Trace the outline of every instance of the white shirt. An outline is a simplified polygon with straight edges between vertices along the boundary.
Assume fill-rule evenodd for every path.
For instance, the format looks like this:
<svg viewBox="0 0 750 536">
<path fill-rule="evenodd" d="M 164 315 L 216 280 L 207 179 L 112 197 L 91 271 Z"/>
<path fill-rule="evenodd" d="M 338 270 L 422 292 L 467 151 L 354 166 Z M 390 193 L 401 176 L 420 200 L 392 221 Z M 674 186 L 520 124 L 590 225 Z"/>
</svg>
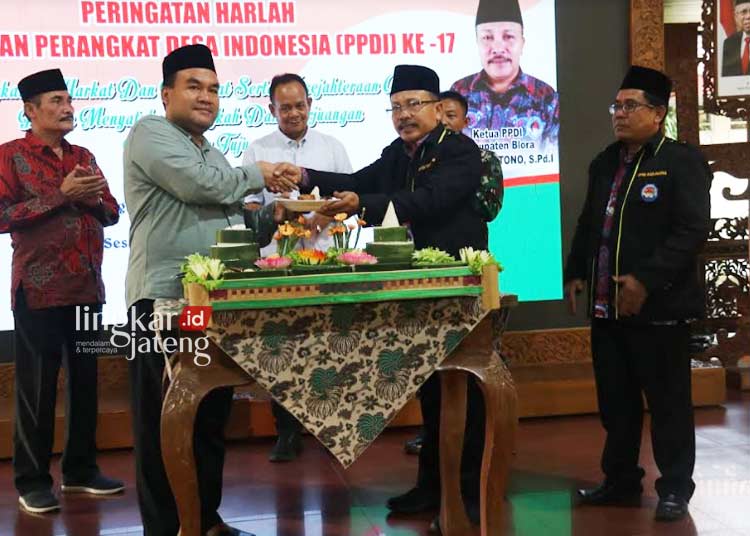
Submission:
<svg viewBox="0 0 750 536">
<path fill-rule="evenodd" d="M 259 160 L 273 163 L 288 162 L 298 166 L 323 171 L 328 171 L 340 173 L 352 173 L 352 167 L 344 146 L 335 138 L 309 128 L 304 137 L 298 141 L 289 138 L 278 129 L 271 133 L 253 142 L 248 148 L 243 157 L 243 165 L 251 165 Z M 314 240 L 305 240 L 304 247 L 324 250 L 333 245 L 333 241 L 324 228 Z M 245 202 L 253 202 L 265 205 L 274 201 L 277 195 L 264 189 L 261 193 L 247 196 Z M 272 241 L 268 246 L 262 248 L 261 253 L 264 257 L 276 252 L 276 242 Z"/>
</svg>

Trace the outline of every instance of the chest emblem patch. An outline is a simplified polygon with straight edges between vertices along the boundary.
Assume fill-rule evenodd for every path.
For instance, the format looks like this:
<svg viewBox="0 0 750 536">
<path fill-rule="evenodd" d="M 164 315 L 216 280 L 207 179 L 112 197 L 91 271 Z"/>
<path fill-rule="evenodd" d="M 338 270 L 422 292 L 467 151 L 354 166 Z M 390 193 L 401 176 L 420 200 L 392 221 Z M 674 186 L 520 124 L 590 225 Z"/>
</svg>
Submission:
<svg viewBox="0 0 750 536">
<path fill-rule="evenodd" d="M 640 193 L 641 198 L 644 202 L 651 203 L 657 200 L 659 195 L 659 191 L 657 185 L 650 183 L 643 186 Z"/>
</svg>

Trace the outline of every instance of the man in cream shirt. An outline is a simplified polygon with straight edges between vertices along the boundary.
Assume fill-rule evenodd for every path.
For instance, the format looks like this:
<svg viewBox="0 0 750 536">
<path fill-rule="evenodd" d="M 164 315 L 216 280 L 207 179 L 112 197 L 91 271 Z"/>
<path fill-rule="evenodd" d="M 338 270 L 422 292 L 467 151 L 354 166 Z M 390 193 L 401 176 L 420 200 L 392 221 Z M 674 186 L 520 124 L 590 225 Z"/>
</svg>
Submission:
<svg viewBox="0 0 750 536">
<path fill-rule="evenodd" d="M 307 86 L 299 75 L 287 73 L 273 77 L 270 87 L 270 110 L 278 122 L 279 129 L 257 140 L 250 145 L 243 158 L 243 165 L 247 166 L 259 161 L 275 163 L 284 162 L 320 170 L 351 174 L 352 167 L 344 146 L 333 137 L 308 128 L 308 120 L 312 100 L 309 96 Z M 274 401 L 272 405 L 278 433 L 277 442 L 268 459 L 277 462 L 290 461 L 296 458 L 301 449 L 301 425 L 295 418 Z M 312 230 L 321 229 L 313 239 L 305 241 L 304 247 L 325 250 L 333 244 L 325 229 L 332 219 L 318 214 L 309 214 Z M 257 210 L 273 201 L 276 195 L 266 190 L 245 198 L 246 208 Z M 276 242 L 272 243 L 262 249 L 262 255 L 266 256 L 276 252 Z"/>
</svg>

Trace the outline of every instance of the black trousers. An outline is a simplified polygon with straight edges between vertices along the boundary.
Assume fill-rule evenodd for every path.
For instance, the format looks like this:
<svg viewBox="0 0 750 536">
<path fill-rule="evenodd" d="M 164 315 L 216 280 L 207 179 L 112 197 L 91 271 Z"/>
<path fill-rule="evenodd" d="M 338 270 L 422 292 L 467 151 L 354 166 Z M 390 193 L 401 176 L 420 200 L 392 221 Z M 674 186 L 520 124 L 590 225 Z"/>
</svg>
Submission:
<svg viewBox="0 0 750 536">
<path fill-rule="evenodd" d="M 301 424 L 289 411 L 272 399 L 271 404 L 272 413 L 275 419 L 275 422 L 278 435 L 289 435 L 295 433 L 301 433 L 302 429 Z"/>
<path fill-rule="evenodd" d="M 684 323 L 673 325 L 635 325 L 609 320 L 593 320 L 591 334 L 593 361 L 601 421 L 607 433 L 601 463 L 602 470 L 608 481 L 626 484 L 638 484 L 644 473 L 639 464 L 639 459 L 644 406 L 641 393 L 645 394 L 651 416 L 651 435 L 654 457 L 661 476 L 655 483 L 659 497 L 674 493 L 689 500 L 695 487 L 692 477 L 695 459 L 695 434 L 691 390 L 691 369 L 688 348 L 690 333 L 689 326 Z"/>
<path fill-rule="evenodd" d="M 179 528 L 178 514 L 173 494 L 168 481 L 162 459 L 160 431 L 160 423 L 163 394 L 164 355 L 154 350 L 154 333 L 147 328 L 153 312 L 153 300 L 140 300 L 132 306 L 130 314 L 142 319 L 145 331 L 137 323 L 132 330 L 140 343 L 148 339 L 152 352 L 136 352 L 129 364 L 136 464 L 136 480 L 139 505 L 144 528 L 144 536 L 175 536 Z M 201 521 L 203 533 L 221 521 L 218 510 L 221 501 L 225 452 L 224 431 L 231 407 L 233 388 L 222 388 L 212 392 L 203 400 L 196 417 L 194 439 L 194 450 L 201 503 Z"/>
<path fill-rule="evenodd" d="M 462 496 L 467 507 L 479 507 L 479 490 L 481 475 L 481 466 L 485 435 L 485 410 L 484 401 L 480 388 L 474 378 L 469 374 L 467 393 L 467 411 L 463 453 L 461 463 L 461 480 Z M 420 391 L 420 400 L 423 422 L 423 441 L 419 456 L 417 487 L 440 493 L 439 439 L 440 427 L 441 388 L 439 374 L 433 373 L 423 385 Z"/>
<path fill-rule="evenodd" d="M 14 312 L 15 328 L 15 424 L 13 466 L 15 486 L 21 496 L 33 490 L 51 489 L 53 481 L 49 472 L 54 433 L 57 381 L 61 362 L 66 370 L 66 437 L 62 462 L 63 482 L 84 481 L 95 476 L 99 470 L 96 464 L 97 374 L 96 351 L 85 342 L 98 338 L 98 333 L 93 330 L 76 329 L 76 306 L 68 306 L 29 310 L 23 290 L 19 288 L 16 294 L 16 304 Z M 101 311 L 101 304 L 88 304 L 89 312 L 94 313 Z"/>
</svg>

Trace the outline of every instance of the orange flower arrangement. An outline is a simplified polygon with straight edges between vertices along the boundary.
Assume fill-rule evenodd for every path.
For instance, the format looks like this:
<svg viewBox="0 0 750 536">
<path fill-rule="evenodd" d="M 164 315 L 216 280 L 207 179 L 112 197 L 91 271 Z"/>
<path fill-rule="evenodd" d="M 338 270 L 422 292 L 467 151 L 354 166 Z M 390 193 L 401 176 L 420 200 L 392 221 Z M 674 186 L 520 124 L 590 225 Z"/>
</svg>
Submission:
<svg viewBox="0 0 750 536">
<path fill-rule="evenodd" d="M 348 224 L 344 223 L 347 218 L 347 213 L 339 213 L 334 216 L 334 220 L 328 232 L 333 238 L 335 249 L 341 251 L 347 251 L 351 248 L 349 246 L 351 234 L 356 228 L 357 234 L 354 243 L 358 242 L 361 229 L 366 223 L 365 219 L 359 218 L 356 224 L 352 223 Z M 364 208 L 361 215 L 364 216 Z"/>
<path fill-rule="evenodd" d="M 304 228 L 305 218 L 301 216 L 294 222 L 286 221 L 278 226 L 277 230 L 273 237 L 277 242 L 277 249 L 280 256 L 285 257 L 293 250 L 300 238 L 311 238 L 311 231 Z"/>
<path fill-rule="evenodd" d="M 293 251 L 290 256 L 295 264 L 302 265 L 315 265 L 324 264 L 327 258 L 326 253 L 320 250 L 314 249 L 300 249 L 302 250 Z"/>
</svg>

